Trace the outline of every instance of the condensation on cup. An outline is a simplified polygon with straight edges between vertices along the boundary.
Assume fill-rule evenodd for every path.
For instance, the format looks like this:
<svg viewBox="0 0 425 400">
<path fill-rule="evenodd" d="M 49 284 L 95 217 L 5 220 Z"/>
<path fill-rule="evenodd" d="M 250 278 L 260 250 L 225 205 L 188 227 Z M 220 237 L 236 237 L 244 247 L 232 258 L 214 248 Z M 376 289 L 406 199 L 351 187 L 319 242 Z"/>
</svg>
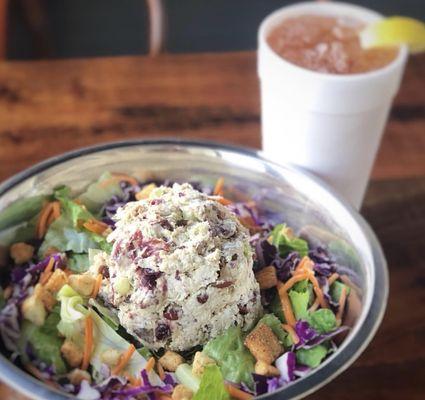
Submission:
<svg viewBox="0 0 425 400">
<path fill-rule="evenodd" d="M 285 7 L 273 13 L 264 20 L 259 31 L 258 70 L 261 86 L 262 124 L 262 141 L 265 155 L 277 162 L 293 164 L 311 172 L 331 185 L 356 208 L 360 208 L 366 189 L 370 174 L 393 100 L 399 88 L 407 56 L 407 50 L 403 45 L 387 65 L 369 72 L 345 74 L 322 73 L 297 66 L 278 55 L 270 46 L 267 40 L 272 32 L 286 19 L 304 15 L 318 15 L 342 18 L 348 17 L 366 24 L 382 18 L 380 14 L 362 7 L 341 3 L 320 3 L 308 2 Z"/>
</svg>

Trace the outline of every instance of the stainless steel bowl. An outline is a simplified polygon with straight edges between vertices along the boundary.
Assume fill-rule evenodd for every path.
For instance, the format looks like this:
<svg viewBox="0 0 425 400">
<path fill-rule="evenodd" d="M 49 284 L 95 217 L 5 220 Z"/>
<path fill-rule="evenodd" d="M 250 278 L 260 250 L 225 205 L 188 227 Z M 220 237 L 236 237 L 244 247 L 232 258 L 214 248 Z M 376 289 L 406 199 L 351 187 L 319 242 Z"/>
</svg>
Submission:
<svg viewBox="0 0 425 400">
<path fill-rule="evenodd" d="M 272 394 L 258 397 L 274 399 L 299 399 L 318 389 L 346 369 L 363 351 L 374 335 L 383 317 L 388 293 L 388 276 L 385 259 L 377 239 L 365 220 L 332 190 L 316 178 L 289 166 L 279 166 L 268 161 L 258 152 L 210 143 L 169 140 L 148 140 L 112 143 L 83 149 L 52 158 L 22 172 L 0 185 L 0 210 L 15 199 L 33 194 L 49 192 L 56 185 L 66 183 L 76 190 L 81 189 L 105 171 L 124 172 L 142 178 L 153 176 L 160 178 L 185 181 L 190 180 L 213 181 L 223 175 L 227 182 L 250 196 L 259 196 L 268 210 L 280 214 L 285 221 L 300 233 L 316 243 L 329 246 L 340 262 L 356 272 L 361 293 L 361 305 L 350 333 L 335 353 L 309 375 Z M 0 358 L 0 379 L 30 397 L 42 399 L 63 399 L 69 397 L 45 385 L 14 365 L 3 354 Z"/>
</svg>

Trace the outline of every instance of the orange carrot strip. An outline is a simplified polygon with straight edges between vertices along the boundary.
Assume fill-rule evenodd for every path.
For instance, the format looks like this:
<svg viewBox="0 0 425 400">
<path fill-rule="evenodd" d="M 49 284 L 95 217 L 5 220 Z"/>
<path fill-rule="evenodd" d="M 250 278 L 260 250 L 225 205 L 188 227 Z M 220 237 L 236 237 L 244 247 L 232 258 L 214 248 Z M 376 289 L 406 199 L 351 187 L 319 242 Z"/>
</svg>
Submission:
<svg viewBox="0 0 425 400">
<path fill-rule="evenodd" d="M 102 274 L 98 274 L 96 278 L 96 280 L 94 286 L 93 291 L 90 297 L 92 298 L 96 298 L 100 289 L 101 284 L 102 282 L 103 276 Z"/>
<path fill-rule="evenodd" d="M 279 281 L 277 285 L 278 293 L 280 298 L 282 310 L 284 314 L 286 320 L 289 325 L 294 326 L 295 326 L 296 322 L 296 320 L 293 312 L 291 303 L 284 285 L 280 282 Z"/>
<path fill-rule="evenodd" d="M 221 196 L 217 198 L 216 201 L 223 205 L 227 206 L 228 205 L 232 204 L 233 202 L 230 200 Z"/>
<path fill-rule="evenodd" d="M 157 371 L 159 376 L 162 381 L 165 379 L 165 372 L 161 364 L 159 362 L 157 363 L 156 364 Z"/>
<path fill-rule="evenodd" d="M 309 279 L 309 274 L 305 272 L 301 273 L 300 273 L 293 276 L 284 284 L 284 290 L 287 291 L 296 283 L 303 280 L 308 279 Z"/>
<path fill-rule="evenodd" d="M 150 357 L 146 364 L 145 369 L 148 373 L 149 372 L 154 368 L 155 364 L 155 359 L 154 357 Z"/>
<path fill-rule="evenodd" d="M 310 308 L 308 310 L 309 312 L 313 312 L 316 311 L 320 304 L 319 298 L 317 296 L 314 302 Z"/>
<path fill-rule="evenodd" d="M 338 310 L 336 316 L 337 324 L 340 325 L 341 325 L 342 321 L 342 317 L 344 310 L 346 302 L 347 296 L 347 291 L 345 286 L 343 286 L 342 290 L 341 288 L 341 293 L 339 301 L 339 305 Z"/>
<path fill-rule="evenodd" d="M 42 239 L 44 236 L 47 230 L 47 221 L 52 210 L 52 203 L 47 203 L 43 208 L 40 213 L 37 224 L 36 229 L 36 234 L 38 239 Z"/>
<path fill-rule="evenodd" d="M 47 282 L 52 274 L 52 272 L 54 264 L 55 261 L 53 257 L 51 257 L 46 267 L 40 277 L 39 282 L 40 283 L 43 285 Z"/>
<path fill-rule="evenodd" d="M 131 386 L 136 387 L 140 386 L 141 384 L 141 378 L 136 378 L 132 375 L 127 373 L 123 375 L 127 378 Z"/>
<path fill-rule="evenodd" d="M 294 344 L 297 344 L 300 340 L 298 336 L 293 327 L 287 324 L 282 324 L 283 329 L 288 332 L 288 333 L 291 337 Z"/>
<path fill-rule="evenodd" d="M 328 279 L 328 285 L 330 286 L 339 278 L 339 274 L 337 273 L 333 273 Z"/>
<path fill-rule="evenodd" d="M 60 205 L 61 204 L 57 201 L 56 200 L 53 204 L 52 208 L 53 214 L 55 220 L 59 218 L 61 214 Z"/>
<path fill-rule="evenodd" d="M 93 348 L 93 323 L 91 315 L 88 315 L 85 320 L 85 338 L 84 347 L 83 360 L 81 366 L 81 370 L 85 370 L 88 368 L 91 357 L 91 355 Z"/>
<path fill-rule="evenodd" d="M 232 397 L 238 400 L 249 400 L 253 399 L 253 396 L 252 395 L 241 390 L 229 384 L 225 384 L 227 390 L 231 397 Z"/>
<path fill-rule="evenodd" d="M 122 354 L 119 361 L 117 365 L 112 370 L 111 374 L 114 375 L 118 375 L 124 368 L 127 364 L 131 358 L 135 350 L 136 350 L 134 345 L 132 343 L 123 355 Z"/>
<path fill-rule="evenodd" d="M 50 380 L 46 378 L 40 370 L 31 364 L 25 364 L 24 367 L 25 369 L 38 379 L 42 381 L 48 385 L 57 389 L 60 388 L 60 385 L 55 382 Z"/>
<path fill-rule="evenodd" d="M 83 223 L 83 227 L 90 231 L 100 235 L 108 228 L 108 225 L 100 221 L 91 219 Z"/>
<path fill-rule="evenodd" d="M 303 272 L 310 271 L 313 269 L 314 264 L 311 259 L 307 256 L 304 256 L 299 263 L 295 269 L 295 273 L 299 273 Z"/>
<path fill-rule="evenodd" d="M 309 276 L 309 279 L 313 285 L 313 288 L 316 295 L 319 300 L 319 303 L 322 308 L 328 308 L 328 305 L 323 293 L 321 289 L 317 280 L 313 274 L 312 272 Z"/>
<path fill-rule="evenodd" d="M 216 195 L 223 196 L 224 192 L 224 178 L 222 177 L 220 177 L 217 181 L 214 188 L 213 194 Z"/>
</svg>

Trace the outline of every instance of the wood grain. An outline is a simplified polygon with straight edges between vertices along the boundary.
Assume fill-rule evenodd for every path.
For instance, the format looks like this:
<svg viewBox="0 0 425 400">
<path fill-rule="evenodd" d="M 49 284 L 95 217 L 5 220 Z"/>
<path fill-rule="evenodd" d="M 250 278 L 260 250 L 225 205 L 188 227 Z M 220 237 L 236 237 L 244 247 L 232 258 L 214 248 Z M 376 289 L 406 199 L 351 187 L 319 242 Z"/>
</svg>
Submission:
<svg viewBox="0 0 425 400">
<path fill-rule="evenodd" d="M 214 140 L 258 148 L 260 144 L 260 115 L 255 53 L 171 55 L 156 58 L 130 57 L 40 62 L 9 62 L 0 64 L 0 181 L 42 159 L 76 148 L 101 142 L 131 138 L 167 136 Z M 425 54 L 411 59 L 399 94 L 395 102 L 373 173 L 373 178 L 362 211 L 380 238 L 387 256 L 391 275 L 391 293 L 384 323 L 370 346 L 353 366 L 327 386 L 308 398 L 317 400 L 386 399 L 423 399 L 425 390 L 425 264 L 423 255 L 425 218 Z M 4 385 L 0 385 L 0 399 L 17 399 L 18 395 Z"/>
</svg>

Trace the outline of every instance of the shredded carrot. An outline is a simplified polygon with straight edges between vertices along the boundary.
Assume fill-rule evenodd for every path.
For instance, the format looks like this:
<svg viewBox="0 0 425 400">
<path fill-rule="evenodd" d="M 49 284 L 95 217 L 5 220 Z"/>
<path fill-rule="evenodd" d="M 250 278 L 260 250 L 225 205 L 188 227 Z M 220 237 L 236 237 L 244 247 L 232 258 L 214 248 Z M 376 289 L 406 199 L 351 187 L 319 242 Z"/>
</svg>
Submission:
<svg viewBox="0 0 425 400">
<path fill-rule="evenodd" d="M 319 303 L 322 308 L 328 308 L 328 305 L 323 293 L 318 282 L 313 273 L 312 272 L 309 276 L 309 279 L 313 285 L 313 288 L 316 295 L 319 300 Z"/>
<path fill-rule="evenodd" d="M 93 291 L 90 297 L 92 298 L 96 298 L 97 294 L 98 295 L 100 288 L 102 282 L 103 276 L 102 274 L 98 274 L 96 278 L 96 280 L 94 286 Z"/>
<path fill-rule="evenodd" d="M 127 174 L 113 173 L 111 178 L 105 180 L 100 183 L 101 188 L 102 187 L 106 187 L 113 183 L 115 183 L 118 181 L 124 181 L 129 183 L 134 186 L 138 184 L 137 180 L 135 178 L 128 175 Z"/>
<path fill-rule="evenodd" d="M 355 284 L 351 281 L 349 277 L 345 275 L 341 275 L 340 278 L 340 279 L 344 284 L 348 286 L 356 292 L 359 293 L 361 293 L 361 289 Z"/>
<path fill-rule="evenodd" d="M 319 298 L 317 296 L 314 302 L 310 308 L 308 310 L 309 312 L 313 312 L 316 311 L 320 304 Z"/>
<path fill-rule="evenodd" d="M 155 364 L 155 359 L 154 357 L 150 357 L 146 364 L 145 369 L 148 373 L 149 372 L 154 368 Z"/>
<path fill-rule="evenodd" d="M 215 185 L 213 193 L 214 195 L 223 196 L 224 194 L 224 178 L 222 177 L 220 177 L 217 181 Z"/>
<path fill-rule="evenodd" d="M 343 286 L 340 297 L 339 301 L 339 305 L 338 310 L 336 316 L 337 324 L 340 325 L 341 325 L 342 321 L 342 317 L 344 310 L 347 298 L 347 291 L 345 286 Z"/>
<path fill-rule="evenodd" d="M 158 400 L 170 400 L 173 398 L 163 393 L 157 392 L 155 392 L 155 395 Z"/>
<path fill-rule="evenodd" d="M 55 382 L 50 380 L 46 378 L 40 370 L 33 365 L 31 364 L 24 364 L 24 368 L 34 376 L 48 385 L 54 388 L 59 389 L 60 385 Z"/>
<path fill-rule="evenodd" d="M 287 291 L 296 283 L 303 280 L 308 279 L 309 279 L 310 274 L 306 273 L 308 272 L 302 272 L 304 273 L 300 273 L 293 276 L 284 284 L 284 290 Z"/>
<path fill-rule="evenodd" d="M 253 399 L 253 396 L 252 395 L 241 390 L 232 385 L 228 384 L 225 384 L 227 390 L 231 397 L 232 397 L 238 400 L 249 400 Z"/>
<path fill-rule="evenodd" d="M 42 239 L 44 236 L 47 230 L 47 223 L 49 216 L 52 211 L 52 203 L 47 203 L 43 208 L 40 213 L 39 216 L 37 223 L 36 230 L 36 234 L 38 239 Z"/>
<path fill-rule="evenodd" d="M 52 272 L 54 265 L 55 260 L 54 257 L 50 257 L 49 261 L 43 272 L 40 277 L 39 282 L 40 284 L 44 285 L 49 279 L 52 274 Z"/>
<path fill-rule="evenodd" d="M 52 208 L 53 214 L 55 220 L 59 218 L 61 214 L 60 205 L 61 204 L 57 201 L 56 200 L 53 204 Z"/>
<path fill-rule="evenodd" d="M 294 326 L 295 326 L 296 322 L 296 320 L 293 312 L 291 303 L 284 285 L 280 282 L 279 281 L 277 285 L 278 293 L 280 298 L 282 310 L 284 314 L 286 320 L 289 325 Z"/>
<path fill-rule="evenodd" d="M 295 274 L 300 273 L 302 273 L 308 271 L 312 271 L 314 264 L 311 259 L 307 256 L 304 256 L 299 263 L 295 269 Z"/>
<path fill-rule="evenodd" d="M 90 360 L 93 347 L 93 323 L 91 315 L 88 315 L 85 320 L 85 338 L 84 347 L 83 360 L 81 366 L 81 370 L 85 370 L 88 368 Z"/>
<path fill-rule="evenodd" d="M 46 222 L 46 227 L 49 227 L 50 225 L 55 219 L 53 212 L 51 212 L 48 217 L 47 221 Z"/>
<path fill-rule="evenodd" d="M 297 344 L 300 340 L 298 336 L 293 327 L 287 324 L 282 324 L 283 329 L 287 331 L 291 337 L 294 344 Z"/>
<path fill-rule="evenodd" d="M 165 373 L 163 368 L 161 364 L 159 362 L 157 363 L 156 364 L 157 371 L 159 376 L 162 381 L 165 379 Z"/>
<path fill-rule="evenodd" d="M 133 375 L 129 374 L 125 374 L 125 376 L 128 380 L 131 386 L 136 387 L 140 386 L 141 384 L 141 378 L 135 378 Z"/>
<path fill-rule="evenodd" d="M 217 198 L 216 201 L 223 205 L 227 206 L 228 205 L 232 204 L 233 202 L 230 200 L 221 196 Z"/>
<path fill-rule="evenodd" d="M 111 374 L 114 375 L 118 375 L 124 368 L 127 364 L 131 358 L 135 350 L 135 346 L 131 343 L 128 349 L 127 349 L 125 353 L 122 354 L 118 363 L 112 370 Z"/>
<path fill-rule="evenodd" d="M 330 286 L 339 278 L 339 274 L 337 273 L 333 273 L 328 279 L 328 285 Z"/>
<path fill-rule="evenodd" d="M 91 219 L 83 223 L 83 227 L 90 231 L 100 235 L 108 228 L 108 225 L 100 221 Z"/>
</svg>

